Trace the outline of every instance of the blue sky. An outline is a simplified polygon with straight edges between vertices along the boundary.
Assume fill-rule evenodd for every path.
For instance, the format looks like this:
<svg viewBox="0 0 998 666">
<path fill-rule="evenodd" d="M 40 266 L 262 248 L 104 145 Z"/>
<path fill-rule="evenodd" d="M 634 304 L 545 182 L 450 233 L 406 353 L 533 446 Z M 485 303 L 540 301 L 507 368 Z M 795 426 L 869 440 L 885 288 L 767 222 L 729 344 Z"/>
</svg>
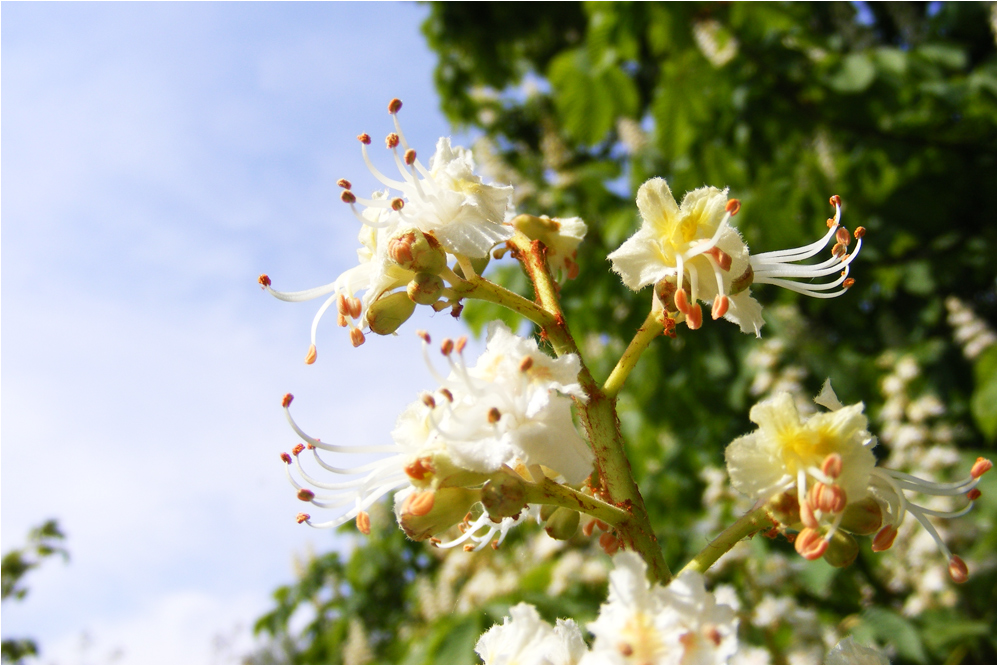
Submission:
<svg viewBox="0 0 998 666">
<path fill-rule="evenodd" d="M 401 117 L 408 138 L 428 155 L 438 136 L 449 134 L 432 86 L 433 59 L 418 30 L 428 8 L 394 3 L 2 4 L 2 226 L 0 230 L 2 393 L 2 549 L 19 546 L 30 527 L 55 516 L 68 534 L 69 564 L 51 561 L 28 577 L 29 598 L 3 608 L 3 636 L 34 636 L 46 661 L 199 662 L 236 659 L 252 644 L 247 627 L 269 606 L 269 592 L 293 577 L 292 555 L 334 547 L 334 535 L 295 524 L 301 505 L 284 479 L 277 453 L 296 444 L 279 407 L 281 395 L 294 392 L 297 420 L 315 436 L 359 443 L 384 444 L 397 415 L 430 381 L 413 331 L 422 326 L 441 336 L 461 331 L 446 314 L 407 324 L 395 339 L 381 338 L 354 350 L 332 320 L 320 328 L 318 363 L 304 366 L 310 322 L 318 304 L 285 304 L 260 293 L 255 277 L 267 271 L 278 289 L 296 290 L 328 282 L 355 263 L 357 223 L 338 198 L 337 178 L 348 177 L 359 193 L 376 187 L 361 159 L 355 136 L 364 130 L 376 138 L 392 130 L 385 104 L 395 95 L 405 102 Z"/>
</svg>

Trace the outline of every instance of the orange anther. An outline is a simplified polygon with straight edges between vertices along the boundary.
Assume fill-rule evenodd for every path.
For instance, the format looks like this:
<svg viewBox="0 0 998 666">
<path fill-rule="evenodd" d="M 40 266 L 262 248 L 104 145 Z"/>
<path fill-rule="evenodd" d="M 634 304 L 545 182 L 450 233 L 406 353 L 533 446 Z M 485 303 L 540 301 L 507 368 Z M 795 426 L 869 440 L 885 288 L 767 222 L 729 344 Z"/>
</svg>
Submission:
<svg viewBox="0 0 998 666">
<path fill-rule="evenodd" d="M 846 492 L 840 487 L 836 485 L 828 485 L 817 481 L 811 488 L 808 494 L 808 503 L 824 513 L 838 513 L 845 509 L 847 502 Z"/>
<path fill-rule="evenodd" d="M 967 498 L 971 501 L 976 501 L 982 494 L 980 490 L 975 487 L 966 494 Z"/>
<path fill-rule="evenodd" d="M 525 356 L 522 360 L 519 366 L 519 370 L 522 372 L 526 372 L 530 370 L 534 363 L 533 358 L 529 356 Z"/>
<path fill-rule="evenodd" d="M 393 210 L 397 212 L 403 209 L 405 204 L 404 200 L 397 197 L 391 200 L 391 206 Z"/>
<path fill-rule="evenodd" d="M 350 332 L 350 336 L 351 342 L 354 347 L 358 347 L 365 342 L 365 337 L 362 331 L 358 328 L 352 328 Z"/>
<path fill-rule="evenodd" d="M 313 343 L 309 348 L 305 358 L 305 363 L 310 365 L 314 363 L 317 357 L 317 352 L 316 348 Z"/>
<path fill-rule="evenodd" d="M 692 330 L 699 329 L 702 325 L 703 315 L 699 304 L 693 304 L 688 314 L 687 312 L 687 326 Z"/>
<path fill-rule="evenodd" d="M 454 398 L 453 394 L 448 388 L 443 388 L 438 391 L 448 402 L 453 402 Z"/>
<path fill-rule="evenodd" d="M 400 142 L 399 135 L 393 132 L 389 134 L 386 138 L 386 144 L 387 148 L 392 149 L 396 148 Z"/>
<path fill-rule="evenodd" d="M 715 297 L 711 311 L 711 316 L 713 320 L 717 320 L 725 315 L 729 308 L 729 299 L 727 295 L 720 294 Z"/>
<path fill-rule="evenodd" d="M 299 513 L 296 517 L 296 521 L 299 525 L 300 524 L 310 519 L 310 515 L 306 513 Z"/>
<path fill-rule="evenodd" d="M 827 549 L 828 543 L 822 536 L 820 532 L 812 528 L 807 528 L 798 534 L 794 542 L 795 550 L 806 559 L 811 560 L 815 560 L 821 557 Z"/>
<path fill-rule="evenodd" d="M 454 344 L 453 340 L 449 338 L 445 338 L 441 345 L 441 353 L 446 356 L 451 354 L 454 349 Z"/>
<path fill-rule="evenodd" d="M 421 329 L 416 331 L 416 335 L 420 337 L 426 344 L 431 344 L 431 339 L 429 333 L 426 331 Z"/>
<path fill-rule="evenodd" d="M 282 401 L 282 405 L 285 409 L 290 405 L 294 398 L 293 394 L 288 393 L 283 396 Z"/>
<path fill-rule="evenodd" d="M 356 196 L 349 190 L 345 190 L 340 194 L 341 201 L 348 204 L 352 204 L 356 203 Z"/>
<path fill-rule="evenodd" d="M 690 309 L 690 305 L 684 289 L 677 289 L 675 293 L 674 300 L 675 305 L 678 310 L 683 313 L 689 315 Z"/>
<path fill-rule="evenodd" d="M 733 216 L 737 214 L 740 209 L 740 201 L 736 199 L 730 199 L 726 204 L 725 208 L 726 212 Z"/>
<path fill-rule="evenodd" d="M 838 257 L 842 257 L 843 259 L 847 251 L 847 247 L 840 243 L 836 243 L 832 248 L 832 255 Z"/>
<path fill-rule="evenodd" d="M 851 240 L 851 237 L 848 230 L 844 227 L 839 227 L 836 232 L 836 239 L 837 243 L 846 246 L 848 246 Z"/>
<path fill-rule="evenodd" d="M 431 465 L 425 464 L 422 459 L 418 459 L 404 467 L 404 472 L 412 479 L 420 481 L 424 479 L 428 473 L 432 473 L 433 469 Z"/>
<path fill-rule="evenodd" d="M 471 544 L 467 544 L 463 546 L 463 551 L 466 552 L 470 552 L 474 551 L 475 547 Z"/>
<path fill-rule="evenodd" d="M 340 327 L 347 327 L 349 323 L 347 318 L 342 314 L 337 314 L 337 325 Z"/>
<path fill-rule="evenodd" d="M 457 339 L 455 343 L 455 347 L 456 351 L 460 354 L 463 352 L 467 345 L 468 340 L 466 336 L 462 336 Z"/>
<path fill-rule="evenodd" d="M 714 258 L 720 268 L 725 271 L 729 271 L 732 263 L 732 259 L 730 255 L 715 246 L 703 254 L 705 254 Z"/>
<path fill-rule="evenodd" d="M 347 298 L 345 294 L 340 293 L 337 297 L 336 302 L 337 311 L 341 315 L 345 316 L 349 314 L 349 310 L 347 302 Z"/>
<path fill-rule="evenodd" d="M 433 508 L 435 500 L 435 492 L 429 491 L 416 492 L 408 496 L 403 503 L 402 510 L 402 514 L 410 514 L 414 516 L 423 516 L 429 513 Z"/>
<path fill-rule="evenodd" d="M 265 287 L 269 287 L 271 284 L 271 280 L 267 274 L 261 274 L 258 278 L 258 282 L 261 286 Z"/>
<path fill-rule="evenodd" d="M 829 200 L 830 204 L 837 207 L 841 206 L 841 199 L 839 195 L 832 195 Z"/>
<path fill-rule="evenodd" d="M 352 186 L 349 180 L 342 178 L 337 181 L 337 185 L 342 188 L 348 190 L 352 189 Z"/>
<path fill-rule="evenodd" d="M 889 525 L 882 528 L 873 539 L 872 546 L 873 552 L 881 552 L 887 550 L 892 546 L 894 541 L 897 536 L 897 529 L 890 525 Z"/>
<path fill-rule="evenodd" d="M 498 550 L 499 546 L 499 541 L 500 540 L 496 539 L 492 541 L 490 545 L 493 550 Z"/>
<path fill-rule="evenodd" d="M 396 114 L 401 109 L 402 105 L 402 101 L 397 98 L 393 98 L 388 105 L 388 110 L 390 114 Z"/>
<path fill-rule="evenodd" d="M 305 446 L 300 443 L 295 445 L 295 446 L 292 450 L 292 452 L 294 456 L 298 456 L 304 449 L 305 451 Z"/>
<path fill-rule="evenodd" d="M 407 149 L 404 154 L 404 161 L 406 165 L 411 165 L 415 162 L 416 158 L 416 151 L 413 149 Z"/>
<path fill-rule="evenodd" d="M 286 452 L 282 452 L 280 455 L 282 461 L 287 464 L 291 464 L 292 463 L 292 459 L 290 455 Z"/>
<path fill-rule="evenodd" d="M 828 228 L 831 228 L 837 225 L 834 219 L 830 218 L 826 219 L 826 224 Z"/>
<path fill-rule="evenodd" d="M 350 297 L 345 299 L 347 313 L 352 318 L 357 319 L 360 317 L 362 309 L 362 302 L 357 297 Z"/>
<path fill-rule="evenodd" d="M 722 640 L 722 637 L 718 629 L 712 625 L 708 625 L 702 629 L 702 633 L 705 638 L 716 646 L 719 646 Z"/>
<path fill-rule="evenodd" d="M 843 287 L 847 289 L 851 288 L 855 283 L 856 282 L 854 278 L 846 278 L 843 282 Z"/>
<path fill-rule="evenodd" d="M 949 573 L 954 582 L 959 583 L 964 583 L 968 580 L 969 572 L 967 565 L 959 556 L 953 555 L 949 563 Z"/>
<path fill-rule="evenodd" d="M 822 464 L 821 470 L 823 474 L 833 479 L 838 478 L 842 471 L 843 462 L 840 454 L 836 453 L 833 453 L 828 455 Z"/>
<path fill-rule="evenodd" d="M 863 238 L 865 236 L 866 230 L 864 227 L 860 226 L 855 229 L 853 236 L 857 239 Z"/>
<path fill-rule="evenodd" d="M 371 138 L 367 133 L 363 133 L 359 135 L 358 134 L 357 138 L 362 144 L 369 145 L 371 142 Z"/>
<path fill-rule="evenodd" d="M 360 511 L 356 517 L 356 524 L 357 528 L 362 534 L 369 535 L 370 531 L 371 523 L 369 514 L 365 511 Z"/>
<path fill-rule="evenodd" d="M 492 407 L 488 413 L 488 421 L 491 425 L 499 422 L 501 418 L 501 412 L 496 407 Z"/>
<path fill-rule="evenodd" d="M 805 501 L 799 508 L 799 514 L 802 522 L 807 528 L 816 529 L 819 527 L 819 523 L 814 514 L 813 509 L 809 501 Z"/>
<path fill-rule="evenodd" d="M 583 535 L 587 537 L 591 537 L 594 529 L 596 525 L 596 521 L 592 520 L 587 522 L 583 525 L 582 530 Z"/>
<path fill-rule="evenodd" d="M 434 399 L 431 394 L 427 393 L 423 393 L 421 397 L 423 404 L 432 409 L 435 408 L 436 404 Z"/>
<path fill-rule="evenodd" d="M 603 521 L 597 519 L 596 523 L 596 527 L 598 527 L 601 531 L 608 532 L 610 529 L 609 525 Z"/>
<path fill-rule="evenodd" d="M 978 457 L 971 469 L 971 476 L 976 479 L 980 477 L 993 468 L 993 463 L 989 460 L 982 457 Z"/>
<path fill-rule="evenodd" d="M 619 540 L 612 534 L 608 532 L 604 532 L 599 539 L 599 544 L 604 551 L 609 555 L 613 555 L 619 548 L 620 544 Z"/>
<path fill-rule="evenodd" d="M 314 492 L 308 489 L 302 489 L 298 491 L 297 496 L 299 500 L 308 502 L 312 500 L 315 496 Z"/>
</svg>

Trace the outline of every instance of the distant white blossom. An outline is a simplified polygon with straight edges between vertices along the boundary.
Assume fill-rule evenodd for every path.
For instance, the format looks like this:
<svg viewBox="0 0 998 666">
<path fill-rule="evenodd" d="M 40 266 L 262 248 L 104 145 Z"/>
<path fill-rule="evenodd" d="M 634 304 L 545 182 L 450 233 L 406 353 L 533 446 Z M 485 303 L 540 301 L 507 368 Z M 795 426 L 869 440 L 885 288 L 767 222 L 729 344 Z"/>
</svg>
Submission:
<svg viewBox="0 0 998 666">
<path fill-rule="evenodd" d="M 847 637 L 834 646 L 827 654 L 825 663 L 831 665 L 888 665 L 890 661 L 882 650 L 857 644 L 852 637 Z"/>
<path fill-rule="evenodd" d="M 481 636 L 474 648 L 485 664 L 578 664 L 587 650 L 580 628 L 573 620 L 559 619 L 555 627 L 543 620 L 532 605 L 521 603 L 510 608 L 509 613 L 501 625 L 495 625 Z"/>
</svg>

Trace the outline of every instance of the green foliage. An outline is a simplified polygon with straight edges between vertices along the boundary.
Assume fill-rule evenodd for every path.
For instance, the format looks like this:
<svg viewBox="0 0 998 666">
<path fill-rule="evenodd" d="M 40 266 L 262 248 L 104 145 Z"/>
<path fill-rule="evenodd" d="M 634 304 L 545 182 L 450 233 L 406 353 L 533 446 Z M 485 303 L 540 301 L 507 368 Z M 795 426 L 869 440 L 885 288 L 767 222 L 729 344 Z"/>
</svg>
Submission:
<svg viewBox="0 0 998 666">
<path fill-rule="evenodd" d="M 31 529 L 28 536 L 28 542 L 23 548 L 12 550 L 4 554 L 0 566 L 0 581 L 2 581 L 2 601 L 12 599 L 18 601 L 24 599 L 28 592 L 28 588 L 21 581 L 27 573 L 38 566 L 47 558 L 57 554 L 68 560 L 68 551 L 60 544 L 66 539 L 56 520 L 50 519 L 39 526 Z M 0 657 L 4 663 L 21 663 L 26 657 L 38 656 L 38 645 L 31 639 L 5 639 L 0 646 Z"/>
<path fill-rule="evenodd" d="M 823 233 L 831 194 L 842 195 L 846 225 L 867 227 L 863 250 L 853 266 L 854 287 L 842 298 L 818 301 L 765 285 L 752 291 L 767 313 L 762 342 L 720 320 L 655 342 L 641 359 L 620 397 L 620 416 L 633 468 L 669 564 L 682 565 L 712 536 L 704 515 L 711 508 L 719 520 L 736 517 L 731 499 L 704 507 L 705 468 L 723 468 L 724 446 L 751 428 L 747 410 L 763 395 L 788 382 L 807 397 L 829 376 L 845 403 L 865 401 L 875 434 L 890 421 L 885 379 L 906 358 L 919 367 L 906 389 L 912 395 L 936 396 L 947 408 L 928 437 L 946 431 L 965 459 L 995 454 L 995 347 L 969 362 L 946 317 L 945 299 L 955 297 L 995 329 L 996 69 L 993 5 L 985 3 L 534 3 L 530 5 L 434 3 L 423 31 L 440 58 L 436 76 L 444 110 L 456 125 L 477 127 L 492 145 L 504 178 L 513 182 L 519 212 L 585 219 L 590 230 L 579 251 L 580 276 L 561 285 L 566 320 L 596 376 L 604 379 L 648 311 L 651 290 L 631 294 L 610 271 L 605 257 L 639 227 L 635 189 L 650 176 L 665 176 L 676 195 L 703 185 L 727 186 L 743 205 L 735 221 L 754 252 L 796 247 Z M 519 598 L 536 603 L 546 617 L 593 618 L 599 601 L 598 585 L 551 598 L 528 582 L 554 564 L 533 567 L 529 557 L 507 564 L 523 578 L 519 592 L 497 594 L 480 614 L 456 613 L 418 621 L 414 604 L 416 580 L 437 581 L 445 560 L 430 548 L 405 542 L 389 521 L 351 555 L 350 567 L 333 554 L 315 559 L 294 586 L 277 591 L 277 609 L 257 625 L 282 648 L 267 657 L 295 661 L 340 661 L 351 617 L 362 617 L 377 661 L 464 661 L 478 635 Z M 892 567 L 906 567 L 901 546 L 876 556 L 863 541 L 859 560 L 847 569 L 809 568 L 798 577 L 758 591 L 767 561 L 800 562 L 787 543 L 755 539 L 743 567 L 720 567 L 715 576 L 738 587 L 750 608 L 768 594 L 790 596 L 842 631 L 893 646 L 902 661 L 995 661 L 993 486 L 983 487 L 986 506 L 962 520 L 969 525 L 951 538 L 969 556 L 980 553 L 972 583 L 914 604 L 913 581 L 892 582 Z M 755 627 L 745 615 L 743 637 L 780 655 L 793 646 L 792 626 Z M 493 262 L 490 277 L 531 298 L 530 287 L 513 265 Z M 471 303 L 462 315 L 475 332 L 500 314 L 496 306 Z M 307 605 L 316 618 L 297 636 L 287 628 L 290 615 Z M 886 457 L 892 446 L 885 438 L 877 454 Z"/>
</svg>

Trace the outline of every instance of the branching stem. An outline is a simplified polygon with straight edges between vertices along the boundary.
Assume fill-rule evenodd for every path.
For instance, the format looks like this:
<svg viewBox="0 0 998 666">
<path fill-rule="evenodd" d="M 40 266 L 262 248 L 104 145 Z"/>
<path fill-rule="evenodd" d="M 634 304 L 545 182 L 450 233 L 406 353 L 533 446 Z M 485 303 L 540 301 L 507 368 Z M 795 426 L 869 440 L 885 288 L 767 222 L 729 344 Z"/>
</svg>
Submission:
<svg viewBox="0 0 998 666">
<path fill-rule="evenodd" d="M 633 338 L 604 384 L 603 392 L 607 397 L 615 398 L 643 352 L 654 339 L 663 333 L 664 327 L 660 320 L 660 316 L 653 309 Z"/>
<path fill-rule="evenodd" d="M 773 528 L 773 521 L 769 518 L 766 507 L 760 507 L 746 514 L 724 530 L 719 536 L 712 541 L 683 568 L 681 572 L 689 570 L 703 573 L 721 557 L 743 539 L 763 530 Z"/>
</svg>

